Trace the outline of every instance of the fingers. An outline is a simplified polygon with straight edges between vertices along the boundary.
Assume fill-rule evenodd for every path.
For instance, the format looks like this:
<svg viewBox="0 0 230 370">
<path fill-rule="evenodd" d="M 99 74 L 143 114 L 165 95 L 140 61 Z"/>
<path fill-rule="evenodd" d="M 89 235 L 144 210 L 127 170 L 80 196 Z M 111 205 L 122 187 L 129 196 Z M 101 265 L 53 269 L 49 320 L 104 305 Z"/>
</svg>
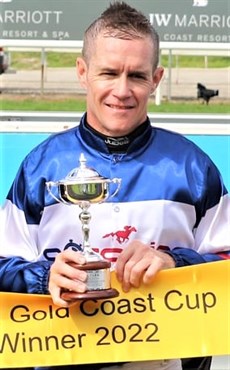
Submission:
<svg viewBox="0 0 230 370">
<path fill-rule="evenodd" d="M 149 262 L 147 258 L 147 256 L 143 256 L 139 253 L 137 252 L 132 255 L 129 260 L 125 263 L 123 272 L 122 283 L 122 287 L 125 292 L 129 291 L 132 286 L 136 288 L 140 286 L 141 281 L 144 271 L 148 268 Z"/>
<path fill-rule="evenodd" d="M 50 291 L 53 302 L 56 306 L 67 307 L 69 307 L 69 302 L 65 301 L 66 300 L 61 299 L 61 289 L 58 287 L 54 285 L 49 289 Z"/>
<path fill-rule="evenodd" d="M 154 258 L 152 262 L 149 266 L 143 276 L 143 283 L 146 284 L 151 284 L 154 279 L 154 278 L 158 272 L 164 269 L 175 268 L 175 262 L 173 258 L 169 255 L 168 254 L 161 251 L 154 250 Z"/>
<path fill-rule="evenodd" d="M 81 293 L 86 291 L 86 284 L 87 274 L 84 270 L 80 270 L 76 268 L 76 264 L 83 264 L 86 262 L 84 256 L 77 252 L 71 250 L 67 250 L 58 254 L 53 264 L 50 269 L 49 286 L 49 290 L 53 300 L 54 304 L 64 306 L 69 306 L 71 303 L 64 301 L 61 297 L 61 292 L 64 290 L 68 290 Z M 74 267 L 70 264 L 75 264 Z"/>
<path fill-rule="evenodd" d="M 128 292 L 132 286 L 133 287 L 138 288 L 141 283 L 147 284 L 151 283 L 158 272 L 163 269 L 175 267 L 175 263 L 171 256 L 168 255 L 163 252 L 156 250 L 149 245 L 144 244 L 139 241 L 132 241 L 127 247 L 121 254 L 118 258 L 116 265 L 116 272 L 118 280 L 121 282 L 123 291 Z"/>
<path fill-rule="evenodd" d="M 115 268 L 118 281 L 122 282 L 124 279 L 125 269 L 126 269 L 130 266 L 127 266 L 128 261 L 130 261 L 132 257 L 133 252 L 131 248 L 128 247 L 123 250 L 123 251 L 119 256 L 117 260 Z M 127 272 L 126 273 L 127 275 Z"/>
</svg>

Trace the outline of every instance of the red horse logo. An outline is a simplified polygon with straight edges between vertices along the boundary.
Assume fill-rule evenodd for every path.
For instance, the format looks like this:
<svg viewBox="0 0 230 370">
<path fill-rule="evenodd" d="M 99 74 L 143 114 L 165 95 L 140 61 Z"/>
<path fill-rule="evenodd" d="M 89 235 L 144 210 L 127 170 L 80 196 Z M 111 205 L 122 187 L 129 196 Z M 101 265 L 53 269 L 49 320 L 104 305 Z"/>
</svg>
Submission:
<svg viewBox="0 0 230 370">
<path fill-rule="evenodd" d="M 129 240 L 129 235 L 133 232 L 137 232 L 136 228 L 131 226 L 126 226 L 125 225 L 124 230 L 119 230 L 115 232 L 112 232 L 103 236 L 103 238 L 112 237 L 116 237 L 116 239 L 120 244 L 124 243 L 124 242 Z"/>
</svg>

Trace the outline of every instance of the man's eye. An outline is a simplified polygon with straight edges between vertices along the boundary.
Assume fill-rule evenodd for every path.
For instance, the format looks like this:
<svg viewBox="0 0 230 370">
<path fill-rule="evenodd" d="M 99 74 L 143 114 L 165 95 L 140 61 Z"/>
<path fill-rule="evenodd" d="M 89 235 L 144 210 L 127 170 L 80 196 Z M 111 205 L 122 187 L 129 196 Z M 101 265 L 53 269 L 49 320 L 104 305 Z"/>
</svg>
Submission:
<svg viewBox="0 0 230 370">
<path fill-rule="evenodd" d="M 108 76 L 114 76 L 117 74 L 114 72 L 104 72 L 101 74 Z"/>
<path fill-rule="evenodd" d="M 133 74 L 132 73 L 131 78 L 142 79 L 146 79 L 144 75 L 137 74 Z"/>
</svg>

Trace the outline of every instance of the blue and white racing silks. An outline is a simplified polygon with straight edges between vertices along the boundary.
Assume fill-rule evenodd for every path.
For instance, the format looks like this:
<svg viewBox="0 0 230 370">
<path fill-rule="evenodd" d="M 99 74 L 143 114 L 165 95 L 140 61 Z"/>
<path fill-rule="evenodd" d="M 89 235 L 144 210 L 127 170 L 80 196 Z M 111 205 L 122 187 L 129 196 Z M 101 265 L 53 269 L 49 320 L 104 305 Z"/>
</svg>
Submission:
<svg viewBox="0 0 230 370">
<path fill-rule="evenodd" d="M 49 269 L 57 254 L 67 248 L 82 250 L 82 232 L 79 217 L 80 209 L 79 205 L 67 205 L 55 201 L 46 189 L 46 182 L 52 181 L 56 182 L 65 178 L 72 169 L 79 166 L 79 158 L 82 152 L 87 160 L 87 166 L 93 168 L 102 176 L 109 179 L 121 178 L 121 186 L 117 194 L 101 204 L 91 204 L 90 238 L 91 246 L 105 258 L 115 263 L 118 256 L 129 242 L 136 239 L 172 254 L 177 262 L 177 266 L 213 261 L 229 257 L 230 243 L 229 221 L 230 217 L 230 199 L 219 172 L 208 156 L 197 146 L 182 135 L 151 126 L 150 122 L 146 121 L 146 130 L 133 141 L 126 154 L 110 154 L 102 138 L 94 134 L 85 125 L 86 116 L 84 116 L 79 126 L 51 136 L 33 150 L 24 160 L 12 185 L 1 213 L 1 235 L 0 256 L 6 257 L 0 260 L 0 289 L 36 293 L 46 293 Z M 58 188 L 53 186 L 52 190 L 58 197 Z M 115 190 L 111 184 L 111 193 Z"/>
</svg>

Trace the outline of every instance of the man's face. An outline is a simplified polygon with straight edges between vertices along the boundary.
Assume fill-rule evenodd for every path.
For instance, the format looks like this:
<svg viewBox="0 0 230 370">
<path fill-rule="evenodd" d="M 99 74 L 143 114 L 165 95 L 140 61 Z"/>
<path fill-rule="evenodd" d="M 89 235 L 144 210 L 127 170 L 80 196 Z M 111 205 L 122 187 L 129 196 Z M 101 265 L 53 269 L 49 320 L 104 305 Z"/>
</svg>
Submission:
<svg viewBox="0 0 230 370">
<path fill-rule="evenodd" d="M 141 39 L 126 40 L 110 37 L 104 37 L 100 34 L 97 38 L 92 50 L 90 59 L 87 64 L 81 57 L 77 61 L 78 74 L 82 85 L 87 89 L 87 118 L 88 122 L 93 128 L 102 133 L 109 136 L 120 136 L 125 135 L 131 132 L 138 126 L 145 121 L 147 113 L 147 104 L 149 96 L 156 88 L 163 74 L 163 69 L 157 68 L 153 73 L 153 46 L 149 37 Z"/>
</svg>

